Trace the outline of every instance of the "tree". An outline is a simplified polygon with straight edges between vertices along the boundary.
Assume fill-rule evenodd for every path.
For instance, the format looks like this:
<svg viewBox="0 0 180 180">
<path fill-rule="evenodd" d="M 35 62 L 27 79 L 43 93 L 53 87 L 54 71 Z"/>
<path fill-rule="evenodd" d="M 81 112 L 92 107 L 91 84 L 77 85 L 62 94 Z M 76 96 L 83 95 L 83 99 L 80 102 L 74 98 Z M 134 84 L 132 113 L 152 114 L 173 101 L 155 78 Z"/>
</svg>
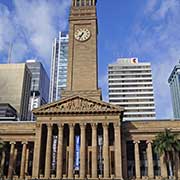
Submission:
<svg viewBox="0 0 180 180">
<path fill-rule="evenodd" d="M 175 162 L 175 153 L 180 152 L 180 141 L 178 139 L 178 134 L 172 133 L 169 129 L 165 129 L 165 131 L 160 133 L 155 137 L 154 144 L 154 149 L 155 153 L 156 153 L 160 156 L 165 155 L 165 161 L 168 166 L 169 171 L 169 175 L 172 176 L 173 176 L 173 165 Z"/>
</svg>

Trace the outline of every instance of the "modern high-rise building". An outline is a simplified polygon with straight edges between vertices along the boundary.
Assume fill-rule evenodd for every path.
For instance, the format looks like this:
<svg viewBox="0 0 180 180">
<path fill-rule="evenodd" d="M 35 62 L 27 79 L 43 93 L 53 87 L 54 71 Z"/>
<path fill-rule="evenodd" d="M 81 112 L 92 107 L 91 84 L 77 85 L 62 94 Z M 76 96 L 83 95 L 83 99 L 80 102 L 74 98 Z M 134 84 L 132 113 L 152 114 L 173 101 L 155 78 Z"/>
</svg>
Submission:
<svg viewBox="0 0 180 180">
<path fill-rule="evenodd" d="M 29 119 L 34 120 L 33 115 L 31 112 L 33 109 L 38 107 L 44 104 L 48 103 L 49 93 L 49 78 L 47 73 L 42 64 L 43 63 L 38 62 L 35 60 L 27 60 L 26 62 L 27 66 L 32 74 L 31 87 L 31 95 L 29 103 Z"/>
<path fill-rule="evenodd" d="M 126 180 L 130 179 L 139 180 L 180 180 L 180 153 L 173 153 L 176 159 L 174 163 L 168 163 L 164 160 L 167 156 L 157 154 L 154 150 L 154 141 L 159 133 L 163 133 L 167 131 L 175 135 L 180 133 L 180 121 L 168 119 L 164 120 L 156 120 L 126 121 L 122 122 L 124 108 L 101 101 L 101 92 L 98 88 L 98 60 L 97 31 L 98 27 L 96 11 L 96 0 L 71 0 L 72 3 L 70 12 L 69 23 L 69 51 L 67 87 L 65 91 L 63 91 L 61 100 L 45 105 L 44 105 L 32 111 L 37 118 L 37 121 L 31 122 L 26 122 L 0 121 L 0 137 L 2 142 L 5 142 L 0 159 L 1 175 L 4 180 L 23 180 L 27 179 L 36 180 L 34 179 L 43 180 L 47 179 L 52 180 L 58 179 L 65 180 Z M 140 69 L 149 75 L 149 64 L 147 68 Z M 131 69 L 124 69 L 128 75 Z M 110 8 L 112 1 L 109 1 Z M 104 3 L 99 0 L 98 3 Z M 139 67 L 135 71 L 138 71 Z"/>
<path fill-rule="evenodd" d="M 31 77 L 31 73 L 29 69 L 27 67 L 25 63 L 20 63 L 22 64 L 0 64 L 0 103 L 5 103 L 9 104 L 16 109 L 18 118 L 19 120 L 23 121 L 27 120 L 28 114 L 28 107 L 30 95 Z"/>
<path fill-rule="evenodd" d="M 173 106 L 174 118 L 180 118 L 180 65 L 176 65 L 173 70 L 168 80 L 170 88 L 172 101 Z"/>
<path fill-rule="evenodd" d="M 50 86 L 49 97 L 49 101 L 51 102 L 59 100 L 61 96 L 61 91 L 66 89 L 67 75 L 68 56 L 68 48 L 69 36 L 68 34 L 63 32 L 59 32 L 59 37 L 54 40 L 52 48 L 51 68 Z"/>
<path fill-rule="evenodd" d="M 119 58 L 115 64 L 110 64 L 108 68 L 109 93 L 109 101 L 110 103 L 124 107 L 125 109 L 123 120 L 125 121 L 128 120 L 128 121 L 133 120 L 150 120 L 155 119 L 155 105 L 154 101 L 153 88 L 151 68 L 151 64 L 149 63 L 139 63 L 137 58 Z"/>
</svg>

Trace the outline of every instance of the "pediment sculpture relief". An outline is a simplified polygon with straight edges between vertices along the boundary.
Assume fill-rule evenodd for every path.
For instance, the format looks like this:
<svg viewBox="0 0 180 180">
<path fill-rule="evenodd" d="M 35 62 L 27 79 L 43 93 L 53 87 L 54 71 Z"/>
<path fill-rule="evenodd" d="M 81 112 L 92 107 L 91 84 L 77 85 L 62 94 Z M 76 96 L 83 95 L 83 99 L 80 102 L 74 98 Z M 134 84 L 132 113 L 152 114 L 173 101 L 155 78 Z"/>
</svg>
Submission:
<svg viewBox="0 0 180 180">
<path fill-rule="evenodd" d="M 116 111 L 121 111 L 121 108 L 111 105 L 107 103 L 105 103 L 101 101 L 100 102 L 91 100 L 87 99 L 89 98 L 74 97 L 76 98 L 71 98 L 63 101 L 63 100 L 53 104 L 50 104 L 44 107 L 40 108 L 36 110 L 35 109 L 35 113 L 42 112 L 57 112 L 61 113 L 66 112 L 64 113 L 70 112 L 68 113 L 75 112 L 99 112 Z"/>
</svg>

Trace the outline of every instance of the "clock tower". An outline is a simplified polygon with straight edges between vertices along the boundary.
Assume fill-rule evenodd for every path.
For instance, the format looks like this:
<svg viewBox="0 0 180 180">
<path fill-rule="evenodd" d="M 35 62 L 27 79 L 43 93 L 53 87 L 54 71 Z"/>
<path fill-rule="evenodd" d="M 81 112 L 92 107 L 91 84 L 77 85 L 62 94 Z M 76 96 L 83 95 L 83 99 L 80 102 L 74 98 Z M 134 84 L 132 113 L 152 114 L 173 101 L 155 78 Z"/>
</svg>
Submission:
<svg viewBox="0 0 180 180">
<path fill-rule="evenodd" d="M 77 94 L 101 100 L 101 92 L 98 88 L 98 81 L 97 48 L 97 27 L 96 4 L 96 0 L 72 0 L 72 4 L 71 9 L 69 21 L 69 53 L 68 66 L 67 89 L 62 93 L 62 97 L 65 97 Z"/>
</svg>

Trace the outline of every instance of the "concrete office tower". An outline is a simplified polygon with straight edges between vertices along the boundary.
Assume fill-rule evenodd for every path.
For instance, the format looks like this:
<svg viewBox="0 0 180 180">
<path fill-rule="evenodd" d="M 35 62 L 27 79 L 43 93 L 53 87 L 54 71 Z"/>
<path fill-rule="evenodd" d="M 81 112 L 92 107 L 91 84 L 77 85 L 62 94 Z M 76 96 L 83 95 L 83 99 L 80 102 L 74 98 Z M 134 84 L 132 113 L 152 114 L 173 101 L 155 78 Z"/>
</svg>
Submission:
<svg viewBox="0 0 180 180">
<path fill-rule="evenodd" d="M 0 103 L 0 121 L 16 121 L 17 119 L 17 112 L 10 104 L 6 103 Z"/>
<path fill-rule="evenodd" d="M 17 113 L 19 120 L 23 121 L 27 120 L 28 112 L 28 107 L 30 94 L 31 78 L 31 73 L 30 71 L 24 63 L 20 63 L 22 64 L 0 64 L 0 103 L 7 103 L 14 107 L 17 111 Z"/>
<path fill-rule="evenodd" d="M 180 118 L 180 65 L 176 65 L 173 70 L 168 80 L 170 88 L 172 101 L 173 106 L 174 118 Z"/>
<path fill-rule="evenodd" d="M 68 48 L 69 36 L 67 33 L 59 32 L 59 37 L 54 40 L 52 48 L 52 52 L 51 67 L 50 87 L 49 96 L 49 101 L 51 102 L 59 100 L 61 96 L 61 91 L 65 89 L 66 89 L 67 75 L 68 56 Z"/>
<path fill-rule="evenodd" d="M 27 60 L 26 62 L 27 66 L 31 72 L 32 73 L 31 88 L 31 95 L 29 103 L 29 118 L 30 120 L 34 120 L 33 114 L 31 112 L 33 109 L 38 107 L 44 104 L 48 103 L 49 93 L 49 79 L 48 75 L 46 71 L 41 63 L 36 61 L 37 60 Z"/>
<path fill-rule="evenodd" d="M 127 121 L 136 120 L 150 120 L 155 119 L 155 107 L 153 91 L 152 77 L 151 68 L 151 64 L 149 63 L 139 63 L 137 58 L 119 58 L 115 64 L 110 64 L 108 69 L 109 91 L 109 102 L 113 104 L 119 105 L 125 107 L 124 117 L 123 119 L 124 121 L 129 120 Z"/>
</svg>

